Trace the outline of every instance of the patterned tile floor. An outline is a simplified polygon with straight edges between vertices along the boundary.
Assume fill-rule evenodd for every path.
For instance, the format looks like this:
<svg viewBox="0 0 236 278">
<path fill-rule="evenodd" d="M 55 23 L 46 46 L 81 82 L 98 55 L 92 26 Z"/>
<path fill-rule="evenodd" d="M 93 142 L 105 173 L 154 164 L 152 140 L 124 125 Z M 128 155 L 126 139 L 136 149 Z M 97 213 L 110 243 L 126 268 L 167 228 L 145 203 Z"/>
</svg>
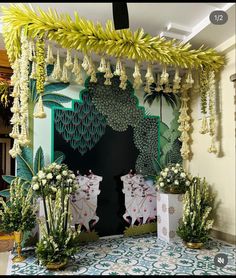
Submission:
<svg viewBox="0 0 236 278">
<path fill-rule="evenodd" d="M 33 251 L 24 251 L 27 258 L 23 263 L 15 263 L 10 266 L 9 274 L 14 275 L 236 275 L 236 246 L 232 245 L 216 240 L 210 240 L 204 249 L 199 250 L 189 249 L 184 246 L 181 241 L 168 244 L 158 239 L 155 233 L 146 235 L 124 238 L 125 237 L 106 239 L 101 239 L 98 241 L 81 246 L 81 251 L 75 257 L 75 261 L 68 264 L 66 270 L 52 272 L 47 270 L 38 264 Z M 223 253 L 227 255 L 228 259 L 228 264 L 222 268 L 214 265 L 214 256 L 219 253 Z"/>
</svg>

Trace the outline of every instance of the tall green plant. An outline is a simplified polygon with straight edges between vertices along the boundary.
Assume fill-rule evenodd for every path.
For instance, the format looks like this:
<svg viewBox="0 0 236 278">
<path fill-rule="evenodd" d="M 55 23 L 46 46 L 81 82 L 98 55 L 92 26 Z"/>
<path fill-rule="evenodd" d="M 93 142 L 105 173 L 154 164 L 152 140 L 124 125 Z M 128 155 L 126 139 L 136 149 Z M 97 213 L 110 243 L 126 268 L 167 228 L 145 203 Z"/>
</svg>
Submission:
<svg viewBox="0 0 236 278">
<path fill-rule="evenodd" d="M 214 196 L 210 193 L 209 186 L 205 179 L 206 178 L 202 179 L 198 177 L 193 177 L 189 190 L 185 193 L 183 201 L 184 205 L 183 210 L 183 217 L 182 222 L 179 226 L 177 230 L 177 234 L 186 242 L 190 242 L 195 243 L 200 242 L 204 243 L 208 240 L 209 236 L 210 229 L 212 228 L 214 221 L 211 217 L 211 213 L 213 208 L 214 202 Z"/>
</svg>

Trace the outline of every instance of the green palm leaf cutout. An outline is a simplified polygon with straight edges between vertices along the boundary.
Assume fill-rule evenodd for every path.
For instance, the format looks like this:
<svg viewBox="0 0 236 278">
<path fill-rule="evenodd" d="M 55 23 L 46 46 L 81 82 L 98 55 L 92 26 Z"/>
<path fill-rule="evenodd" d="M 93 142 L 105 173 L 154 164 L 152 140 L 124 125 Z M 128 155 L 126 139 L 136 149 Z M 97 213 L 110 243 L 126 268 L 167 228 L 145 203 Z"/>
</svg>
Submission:
<svg viewBox="0 0 236 278">
<path fill-rule="evenodd" d="M 9 185 L 16 177 L 17 176 L 7 175 L 3 175 L 2 177 L 4 181 L 8 183 Z"/>
<path fill-rule="evenodd" d="M 22 148 L 22 152 L 21 154 L 17 156 L 17 175 L 25 180 L 31 181 L 32 177 L 34 174 L 33 167 L 33 163 L 32 159 L 33 155 L 32 154 L 32 150 L 29 148 Z"/>
<path fill-rule="evenodd" d="M 70 97 L 65 96 L 61 94 L 53 93 L 55 94 L 51 93 L 44 93 L 44 95 L 42 97 L 43 102 L 46 101 L 55 101 L 65 103 L 63 102 L 68 102 L 72 100 Z"/>
<path fill-rule="evenodd" d="M 34 163 L 34 173 L 37 174 L 44 166 L 44 158 L 43 151 L 41 147 L 42 146 L 40 146 L 37 151 L 35 156 Z"/>
<path fill-rule="evenodd" d="M 59 151 L 55 151 L 54 154 L 54 162 L 58 164 L 61 164 L 65 159 L 65 154 L 63 152 Z"/>
<path fill-rule="evenodd" d="M 48 100 L 43 102 L 44 106 L 49 108 L 56 107 L 63 107 L 63 105 L 59 102 L 50 100 L 49 102 Z"/>
</svg>

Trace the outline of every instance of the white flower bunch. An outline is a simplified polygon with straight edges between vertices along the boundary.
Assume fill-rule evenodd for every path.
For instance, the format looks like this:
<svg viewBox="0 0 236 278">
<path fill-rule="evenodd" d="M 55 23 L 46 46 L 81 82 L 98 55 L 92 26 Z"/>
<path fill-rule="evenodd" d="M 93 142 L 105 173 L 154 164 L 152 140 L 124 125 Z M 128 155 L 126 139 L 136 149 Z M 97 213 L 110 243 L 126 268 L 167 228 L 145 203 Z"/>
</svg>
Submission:
<svg viewBox="0 0 236 278">
<path fill-rule="evenodd" d="M 46 167 L 45 167 L 37 173 L 37 175 L 32 178 L 32 182 L 31 185 L 32 189 L 40 195 L 43 194 L 47 195 L 48 194 L 54 194 L 58 191 L 57 190 L 63 187 L 65 189 L 63 190 L 68 190 L 71 192 L 75 190 L 78 186 L 77 180 L 75 175 L 73 171 L 69 170 L 67 165 L 66 164 L 62 164 L 60 165 L 54 162 Z"/>
<path fill-rule="evenodd" d="M 157 182 L 156 186 L 158 190 L 165 192 L 170 193 L 172 192 L 172 188 L 175 192 L 180 193 L 185 193 L 190 184 L 191 179 L 189 174 L 185 172 L 185 171 L 182 166 L 178 163 L 174 164 L 169 164 L 166 168 L 162 170 L 157 178 Z"/>
</svg>

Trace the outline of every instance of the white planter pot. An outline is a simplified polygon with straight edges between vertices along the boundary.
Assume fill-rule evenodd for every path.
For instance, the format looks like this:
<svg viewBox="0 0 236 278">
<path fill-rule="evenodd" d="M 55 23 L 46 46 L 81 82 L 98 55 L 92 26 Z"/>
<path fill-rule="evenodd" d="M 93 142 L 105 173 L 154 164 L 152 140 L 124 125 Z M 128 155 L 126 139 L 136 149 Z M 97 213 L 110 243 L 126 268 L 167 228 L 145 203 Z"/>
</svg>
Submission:
<svg viewBox="0 0 236 278">
<path fill-rule="evenodd" d="M 181 239 L 177 236 L 176 231 L 177 229 L 179 224 L 182 219 L 183 213 L 183 194 L 169 194 L 157 192 L 157 234 L 159 239 L 169 242 L 174 241 L 178 241 Z"/>
</svg>

